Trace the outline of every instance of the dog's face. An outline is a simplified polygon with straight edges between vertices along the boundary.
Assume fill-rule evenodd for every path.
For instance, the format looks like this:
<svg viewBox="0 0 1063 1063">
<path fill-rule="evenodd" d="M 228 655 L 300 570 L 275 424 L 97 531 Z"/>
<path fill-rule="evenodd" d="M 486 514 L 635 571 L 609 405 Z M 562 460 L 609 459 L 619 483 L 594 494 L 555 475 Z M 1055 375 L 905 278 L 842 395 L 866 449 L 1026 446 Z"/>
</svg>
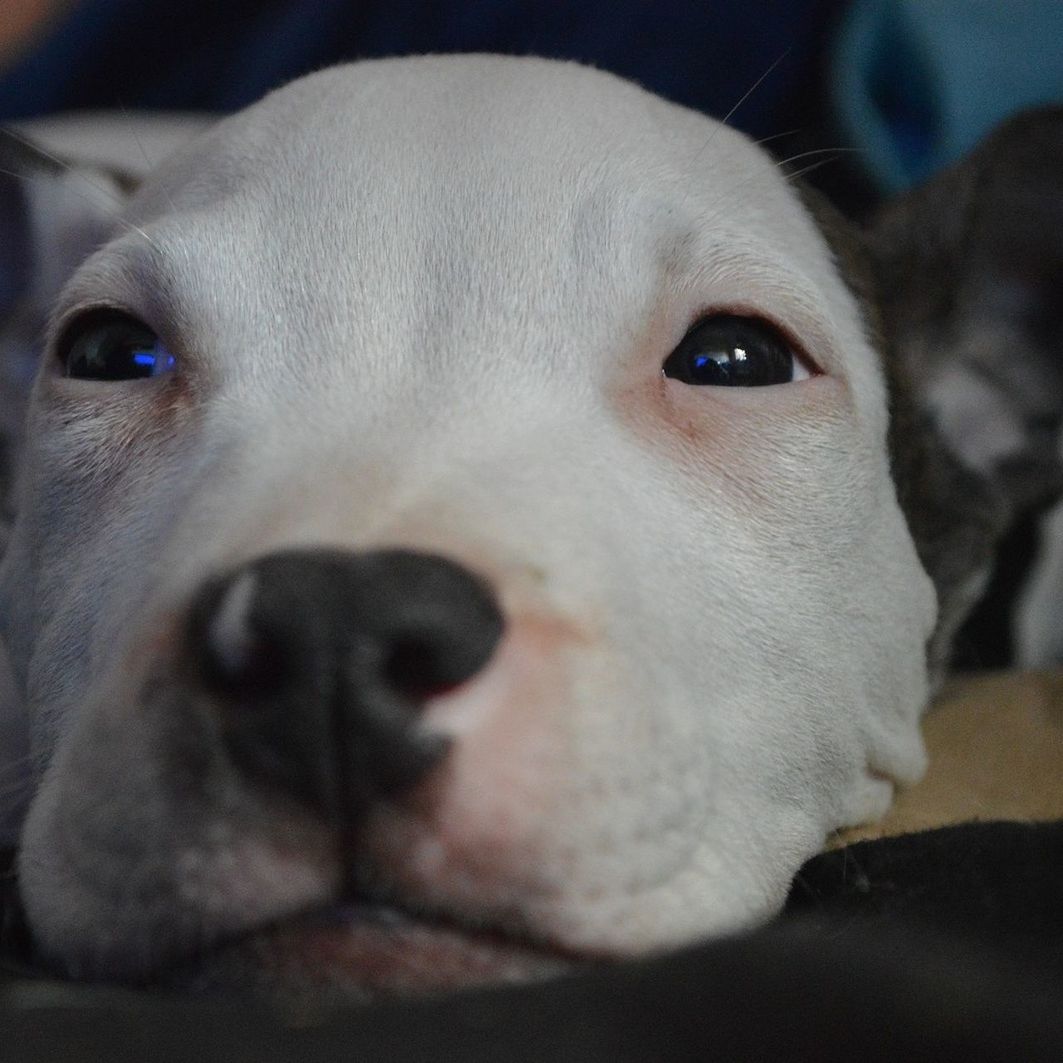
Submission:
<svg viewBox="0 0 1063 1063">
<path fill-rule="evenodd" d="M 312 75 L 217 126 L 147 180 L 55 299 L 21 450 L 17 514 L 0 574 L 0 617 L 36 778 L 20 862 L 22 898 L 41 954 L 77 975 L 138 980 L 192 967 L 201 983 L 243 980 L 389 991 L 536 975 L 575 961 L 638 954 L 763 920 L 780 906 L 794 872 L 833 829 L 878 815 L 924 765 L 917 721 L 928 695 L 927 651 L 938 603 L 891 478 L 887 380 L 864 312 L 811 213 L 773 161 L 735 132 L 600 73 L 554 63 L 469 57 L 361 64 Z"/>
</svg>

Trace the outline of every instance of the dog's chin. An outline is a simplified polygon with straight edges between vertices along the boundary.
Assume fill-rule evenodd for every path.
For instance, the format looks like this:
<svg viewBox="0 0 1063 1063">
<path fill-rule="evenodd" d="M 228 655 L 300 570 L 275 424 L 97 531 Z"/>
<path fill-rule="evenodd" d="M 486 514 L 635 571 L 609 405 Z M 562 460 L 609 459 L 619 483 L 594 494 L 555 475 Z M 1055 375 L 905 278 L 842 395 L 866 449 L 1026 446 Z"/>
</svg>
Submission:
<svg viewBox="0 0 1063 1063">
<path fill-rule="evenodd" d="M 379 905 L 349 905 L 303 916 L 248 934 L 171 968 L 159 979 L 165 986 L 195 993 L 259 998 L 279 1003 L 320 1004 L 364 1002 L 397 996 L 439 994 L 479 986 L 540 980 L 560 975 L 592 963 L 557 948 L 494 929 L 479 929 L 424 918 Z"/>
</svg>

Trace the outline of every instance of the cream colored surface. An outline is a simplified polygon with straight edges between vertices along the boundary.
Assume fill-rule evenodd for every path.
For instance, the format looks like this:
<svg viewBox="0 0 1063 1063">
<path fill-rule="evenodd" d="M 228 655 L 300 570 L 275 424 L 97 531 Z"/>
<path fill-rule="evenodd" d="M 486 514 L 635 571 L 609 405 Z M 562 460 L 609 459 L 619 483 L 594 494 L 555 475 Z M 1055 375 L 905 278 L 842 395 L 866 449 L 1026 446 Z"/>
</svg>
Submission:
<svg viewBox="0 0 1063 1063">
<path fill-rule="evenodd" d="M 880 822 L 837 834 L 835 845 L 979 819 L 1043 820 L 1063 818 L 1063 673 L 1003 673 L 980 677 L 961 678 L 950 683 L 924 723 L 930 759 L 929 771 L 923 781 L 900 794 L 891 812 Z"/>
</svg>

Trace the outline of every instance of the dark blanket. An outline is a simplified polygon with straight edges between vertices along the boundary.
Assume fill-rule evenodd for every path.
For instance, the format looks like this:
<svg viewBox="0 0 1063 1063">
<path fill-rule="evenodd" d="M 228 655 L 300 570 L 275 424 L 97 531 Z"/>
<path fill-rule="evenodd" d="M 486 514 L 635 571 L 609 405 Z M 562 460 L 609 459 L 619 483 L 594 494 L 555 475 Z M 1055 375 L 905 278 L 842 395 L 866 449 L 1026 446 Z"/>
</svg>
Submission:
<svg viewBox="0 0 1063 1063">
<path fill-rule="evenodd" d="M 972 824 L 864 842 L 817 856 L 797 876 L 785 914 L 773 927 L 654 959 L 533 986 L 482 990 L 441 999 L 287 1015 L 217 1000 L 205 1002 L 113 989 L 76 987 L 37 978 L 8 955 L 6 980 L 0 990 L 0 1041 L 4 1061 L 81 1060 L 324 1061 L 571 1061 L 577 1063 L 691 1060 L 749 1061 L 1019 1061 L 1063 1061 L 1063 822 L 1032 825 L 1005 822 Z"/>
</svg>

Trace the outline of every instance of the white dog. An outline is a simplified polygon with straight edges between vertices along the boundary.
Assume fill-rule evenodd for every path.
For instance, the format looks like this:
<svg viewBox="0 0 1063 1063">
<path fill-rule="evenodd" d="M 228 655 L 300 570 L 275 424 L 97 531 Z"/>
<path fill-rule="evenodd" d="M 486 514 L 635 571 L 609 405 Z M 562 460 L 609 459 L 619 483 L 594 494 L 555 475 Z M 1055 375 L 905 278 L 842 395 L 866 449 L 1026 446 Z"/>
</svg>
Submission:
<svg viewBox="0 0 1063 1063">
<path fill-rule="evenodd" d="M 6 307 L 8 428 L 27 423 L 9 450 L 18 475 L 0 581 L 0 634 L 13 677 L 2 716 L 12 764 L 32 797 L 20 840 L 20 891 L 39 955 L 70 974 L 91 978 L 336 986 L 355 995 L 537 976 L 583 961 L 641 954 L 764 921 L 780 908 L 794 873 L 833 830 L 878 816 L 925 767 L 918 723 L 950 634 L 977 591 L 1010 503 L 991 483 L 1001 455 L 963 471 L 900 387 L 854 242 L 743 135 L 600 72 L 557 62 L 467 56 L 361 63 L 305 77 L 201 135 L 137 187 L 98 168 L 66 171 L 14 140 L 3 146 L 5 251 L 15 287 Z M 956 177 L 928 204 L 886 218 L 874 238 L 887 329 L 917 354 L 944 311 L 910 298 L 960 283 L 923 250 L 947 245 L 964 194 Z M 917 369 L 926 395 L 947 376 L 935 347 Z M 28 338 L 47 309 L 43 355 Z M 37 382 L 21 389 L 32 348 Z"/>
</svg>

